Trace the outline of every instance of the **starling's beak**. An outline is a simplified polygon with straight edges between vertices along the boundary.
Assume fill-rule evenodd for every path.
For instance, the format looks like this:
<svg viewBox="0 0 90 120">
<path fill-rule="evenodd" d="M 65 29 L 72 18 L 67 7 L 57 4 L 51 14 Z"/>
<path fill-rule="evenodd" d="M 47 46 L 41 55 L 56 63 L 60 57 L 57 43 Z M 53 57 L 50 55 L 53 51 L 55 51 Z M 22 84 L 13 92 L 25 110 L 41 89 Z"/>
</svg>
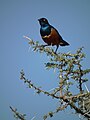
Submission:
<svg viewBox="0 0 90 120">
<path fill-rule="evenodd" d="M 40 19 L 37 20 L 40 21 Z"/>
<path fill-rule="evenodd" d="M 38 19 L 39 25 L 41 23 L 40 20 L 41 19 Z"/>
</svg>

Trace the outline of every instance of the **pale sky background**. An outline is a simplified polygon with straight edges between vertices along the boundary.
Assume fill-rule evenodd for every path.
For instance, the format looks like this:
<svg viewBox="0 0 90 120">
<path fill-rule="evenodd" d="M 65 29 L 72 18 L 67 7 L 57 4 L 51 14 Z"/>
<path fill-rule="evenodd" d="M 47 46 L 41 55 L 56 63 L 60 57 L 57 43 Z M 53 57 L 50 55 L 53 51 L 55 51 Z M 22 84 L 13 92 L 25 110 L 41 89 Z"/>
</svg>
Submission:
<svg viewBox="0 0 90 120">
<path fill-rule="evenodd" d="M 49 58 L 44 54 L 40 54 L 38 53 L 32 52 L 32 49 L 29 50 L 29 48 L 28 41 L 23 38 L 23 34 L 24 35 L 28 36 L 35 41 L 39 41 L 41 44 L 45 44 L 44 43 L 41 38 L 39 32 L 40 27 L 38 22 L 38 18 L 45 17 L 49 20 L 50 24 L 57 28 L 57 29 L 62 36 L 66 41 L 70 43 L 70 46 L 68 47 L 59 48 L 58 51 L 62 52 L 66 52 L 71 51 L 73 54 L 77 49 L 78 48 L 84 46 L 84 51 L 86 54 L 86 58 L 83 63 L 84 68 L 90 68 L 90 0 L 0 0 L 0 56 L 1 54 L 0 61 L 0 120 L 14 120 L 11 110 L 9 108 L 10 105 L 16 108 L 22 113 L 24 113 L 28 115 L 27 120 L 30 120 L 33 116 L 37 116 L 35 120 L 42 120 L 42 116 L 50 111 L 53 111 L 59 104 L 57 100 L 54 100 L 42 94 L 39 95 L 35 94 L 35 91 L 27 88 L 27 86 L 20 79 L 20 73 L 21 69 L 24 69 L 27 78 L 31 79 L 37 86 L 42 86 L 44 90 L 49 90 L 57 86 L 58 82 L 57 73 L 54 73 L 53 70 L 47 71 L 44 67 L 44 63 L 48 62 Z M 65 112 L 60 112 L 53 117 L 52 119 L 50 118 L 47 120 L 68 120 L 66 119 L 73 120 L 79 120 L 78 116 L 73 114 L 72 115 L 70 110 Z M 90 91 L 90 80 L 87 84 L 87 85 Z M 90 75 L 87 76 L 90 78 Z"/>
</svg>

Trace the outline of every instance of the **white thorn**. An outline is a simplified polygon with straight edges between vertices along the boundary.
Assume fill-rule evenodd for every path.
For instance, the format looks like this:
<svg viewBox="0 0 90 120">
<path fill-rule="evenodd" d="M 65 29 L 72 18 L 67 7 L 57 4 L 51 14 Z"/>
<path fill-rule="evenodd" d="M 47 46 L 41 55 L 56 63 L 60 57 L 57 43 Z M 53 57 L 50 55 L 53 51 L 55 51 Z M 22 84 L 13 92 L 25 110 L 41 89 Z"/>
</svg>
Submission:
<svg viewBox="0 0 90 120">
<path fill-rule="evenodd" d="M 86 85 L 85 83 L 84 85 L 86 89 L 88 93 L 89 91 L 89 90 L 87 86 Z"/>
</svg>

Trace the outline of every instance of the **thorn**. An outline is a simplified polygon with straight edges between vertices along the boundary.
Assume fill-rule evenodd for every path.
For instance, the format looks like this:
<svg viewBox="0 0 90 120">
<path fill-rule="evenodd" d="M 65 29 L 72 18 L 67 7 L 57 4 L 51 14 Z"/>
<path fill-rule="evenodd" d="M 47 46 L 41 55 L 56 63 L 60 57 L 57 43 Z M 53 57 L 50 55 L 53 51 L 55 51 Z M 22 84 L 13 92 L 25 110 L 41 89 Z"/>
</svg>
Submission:
<svg viewBox="0 0 90 120">
<path fill-rule="evenodd" d="M 35 115 L 31 120 L 33 120 L 37 117 Z"/>
<path fill-rule="evenodd" d="M 89 93 L 89 90 L 85 83 L 84 84 L 84 85 L 88 93 Z"/>
<path fill-rule="evenodd" d="M 30 45 L 28 51 L 29 53 L 30 51 Z"/>
</svg>

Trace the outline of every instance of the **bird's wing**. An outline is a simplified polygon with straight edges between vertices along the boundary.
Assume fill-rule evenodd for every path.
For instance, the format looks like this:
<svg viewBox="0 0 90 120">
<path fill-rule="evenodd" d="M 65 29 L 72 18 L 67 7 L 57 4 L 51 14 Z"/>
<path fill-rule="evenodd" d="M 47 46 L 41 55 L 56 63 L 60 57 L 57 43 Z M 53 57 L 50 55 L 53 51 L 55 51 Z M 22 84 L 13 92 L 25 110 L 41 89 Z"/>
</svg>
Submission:
<svg viewBox="0 0 90 120">
<path fill-rule="evenodd" d="M 65 41 L 65 39 L 64 41 L 62 37 L 57 30 L 58 29 L 56 29 L 52 26 L 51 26 L 53 33 L 57 36 L 59 36 L 56 38 L 59 38 L 60 44 L 61 46 L 65 46 L 70 44 Z"/>
</svg>

